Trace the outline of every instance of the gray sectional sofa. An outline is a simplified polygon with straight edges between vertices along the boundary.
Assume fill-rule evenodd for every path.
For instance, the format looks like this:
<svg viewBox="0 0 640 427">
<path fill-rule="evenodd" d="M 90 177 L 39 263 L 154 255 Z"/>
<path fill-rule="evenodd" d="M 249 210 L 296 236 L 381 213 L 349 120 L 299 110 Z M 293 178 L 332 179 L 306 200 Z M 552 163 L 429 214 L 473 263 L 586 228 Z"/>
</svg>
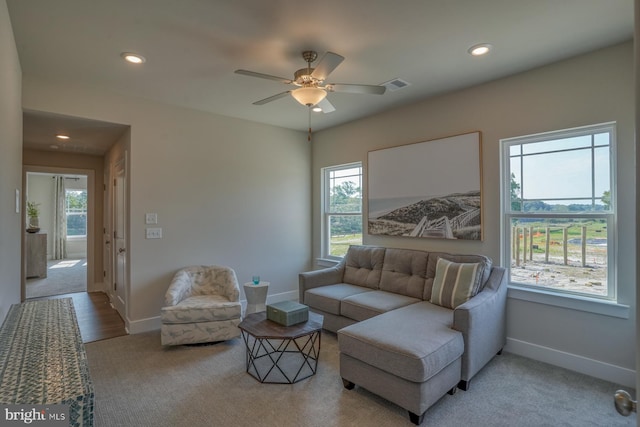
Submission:
<svg viewBox="0 0 640 427">
<path fill-rule="evenodd" d="M 456 255 L 444 253 L 370 246 L 351 246 L 343 260 L 335 267 L 301 273 L 299 277 L 299 301 L 309 306 L 311 310 L 324 316 L 324 329 L 337 333 L 340 352 L 340 371 L 344 385 L 348 390 L 358 385 L 408 410 L 412 422 L 420 425 L 427 409 L 446 393 L 453 394 L 458 387 L 466 391 L 474 375 L 496 355 L 500 353 L 506 341 L 506 301 L 507 289 L 505 269 L 493 265 L 490 259 L 480 255 Z"/>
</svg>

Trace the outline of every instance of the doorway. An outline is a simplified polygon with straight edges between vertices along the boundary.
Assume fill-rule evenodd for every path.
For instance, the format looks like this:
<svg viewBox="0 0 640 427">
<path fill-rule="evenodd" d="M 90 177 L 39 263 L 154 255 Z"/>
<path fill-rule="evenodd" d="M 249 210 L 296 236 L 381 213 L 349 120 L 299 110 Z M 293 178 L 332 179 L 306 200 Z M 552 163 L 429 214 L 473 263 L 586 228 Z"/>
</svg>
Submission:
<svg viewBox="0 0 640 427">
<path fill-rule="evenodd" d="M 25 259 L 25 281 L 24 298 L 28 299 L 90 291 L 92 283 L 93 272 L 92 229 L 93 171 L 54 168 L 50 169 L 45 168 L 27 167 L 25 179 L 26 230 Z"/>
</svg>

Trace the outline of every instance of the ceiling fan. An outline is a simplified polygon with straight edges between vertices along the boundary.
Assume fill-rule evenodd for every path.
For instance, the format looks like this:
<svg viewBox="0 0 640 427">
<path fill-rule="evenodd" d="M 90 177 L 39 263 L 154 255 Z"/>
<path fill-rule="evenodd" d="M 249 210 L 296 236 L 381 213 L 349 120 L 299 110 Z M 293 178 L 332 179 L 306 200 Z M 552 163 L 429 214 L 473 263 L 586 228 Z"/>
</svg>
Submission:
<svg viewBox="0 0 640 427">
<path fill-rule="evenodd" d="M 284 97 L 289 94 L 301 104 L 310 107 L 315 106 L 321 108 L 324 113 L 335 112 L 335 108 L 326 98 L 328 92 L 339 92 L 365 94 L 383 94 L 386 90 L 385 86 L 373 85 L 330 83 L 325 83 L 326 77 L 346 58 L 333 52 L 326 52 L 314 69 L 311 65 L 318 57 L 317 51 L 302 51 L 302 56 L 307 63 L 307 67 L 297 70 L 294 74 L 294 79 L 290 79 L 241 69 L 236 70 L 235 73 L 243 75 L 277 81 L 285 84 L 297 86 L 297 88 L 283 92 L 255 102 L 254 105 L 262 105 Z"/>
</svg>

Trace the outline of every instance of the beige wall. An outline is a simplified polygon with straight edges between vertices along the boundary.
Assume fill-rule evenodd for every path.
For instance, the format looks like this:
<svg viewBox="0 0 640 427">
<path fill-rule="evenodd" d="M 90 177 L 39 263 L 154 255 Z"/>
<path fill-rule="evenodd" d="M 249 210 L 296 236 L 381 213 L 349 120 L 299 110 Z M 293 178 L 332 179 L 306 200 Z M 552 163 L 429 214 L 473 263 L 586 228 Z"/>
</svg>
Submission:
<svg viewBox="0 0 640 427">
<path fill-rule="evenodd" d="M 619 231 L 617 245 L 619 302 L 631 306 L 630 318 L 624 319 L 546 305 L 510 298 L 508 304 L 508 348 L 532 357 L 571 367 L 583 363 L 591 373 L 629 383 L 633 377 L 635 366 L 634 344 L 635 336 L 635 195 L 633 79 L 633 50 L 631 42 L 492 82 L 430 99 L 402 108 L 338 127 L 316 133 L 313 145 L 313 257 L 320 256 L 320 167 L 356 161 L 366 163 L 368 150 L 433 139 L 478 130 L 482 132 L 484 241 L 452 241 L 364 235 L 364 243 L 391 247 L 420 248 L 461 253 L 483 253 L 500 264 L 499 168 L 500 164 L 499 139 L 610 121 L 617 121 L 618 141 L 617 168 Z"/>
<path fill-rule="evenodd" d="M 310 236 L 310 147 L 304 133 L 113 94 L 99 89 L 41 81 L 24 76 L 23 104 L 25 109 L 57 113 L 130 125 L 129 175 L 130 205 L 129 266 L 130 296 L 127 322 L 134 333 L 159 326 L 158 315 L 169 280 L 179 267 L 196 264 L 220 264 L 234 267 L 241 283 L 248 282 L 254 273 L 271 282 L 270 298 L 292 299 L 297 296 L 297 274 L 309 267 L 311 245 Z M 163 227 L 163 239 L 145 240 L 144 213 L 158 213 L 158 227 Z"/>
<path fill-rule="evenodd" d="M 0 142 L 0 324 L 4 319 L 11 305 L 20 302 L 21 265 L 22 207 L 19 208 L 20 213 L 16 212 L 16 189 L 22 197 L 22 142 L 21 69 L 5 0 L 0 0 Z"/>
<path fill-rule="evenodd" d="M 103 157 L 90 155 L 47 151 L 31 150 L 25 149 L 23 152 L 23 164 L 27 169 L 31 166 L 36 167 L 40 172 L 65 173 L 72 173 L 69 171 L 76 170 L 93 171 L 94 178 L 93 195 L 89 195 L 93 203 L 93 251 L 94 257 L 93 274 L 93 278 L 92 282 L 96 284 L 101 284 L 103 279 L 103 247 L 102 243 L 103 225 Z M 93 288 L 92 284 L 88 283 L 89 289 Z"/>
</svg>

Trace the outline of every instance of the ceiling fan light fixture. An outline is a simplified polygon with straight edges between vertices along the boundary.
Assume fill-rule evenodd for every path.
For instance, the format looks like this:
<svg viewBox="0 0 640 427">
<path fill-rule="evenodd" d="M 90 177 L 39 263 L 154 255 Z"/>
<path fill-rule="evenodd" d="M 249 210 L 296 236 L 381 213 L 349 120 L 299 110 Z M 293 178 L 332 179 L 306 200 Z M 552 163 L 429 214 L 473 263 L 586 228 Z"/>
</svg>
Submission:
<svg viewBox="0 0 640 427">
<path fill-rule="evenodd" d="M 312 108 L 312 111 L 315 112 L 321 112 L 324 110 L 321 108 L 322 107 L 316 106 Z"/>
<path fill-rule="evenodd" d="M 325 98 L 327 94 L 325 90 L 315 87 L 302 87 L 291 91 L 291 95 L 301 104 L 307 106 L 313 106 L 319 103 Z"/>
</svg>

